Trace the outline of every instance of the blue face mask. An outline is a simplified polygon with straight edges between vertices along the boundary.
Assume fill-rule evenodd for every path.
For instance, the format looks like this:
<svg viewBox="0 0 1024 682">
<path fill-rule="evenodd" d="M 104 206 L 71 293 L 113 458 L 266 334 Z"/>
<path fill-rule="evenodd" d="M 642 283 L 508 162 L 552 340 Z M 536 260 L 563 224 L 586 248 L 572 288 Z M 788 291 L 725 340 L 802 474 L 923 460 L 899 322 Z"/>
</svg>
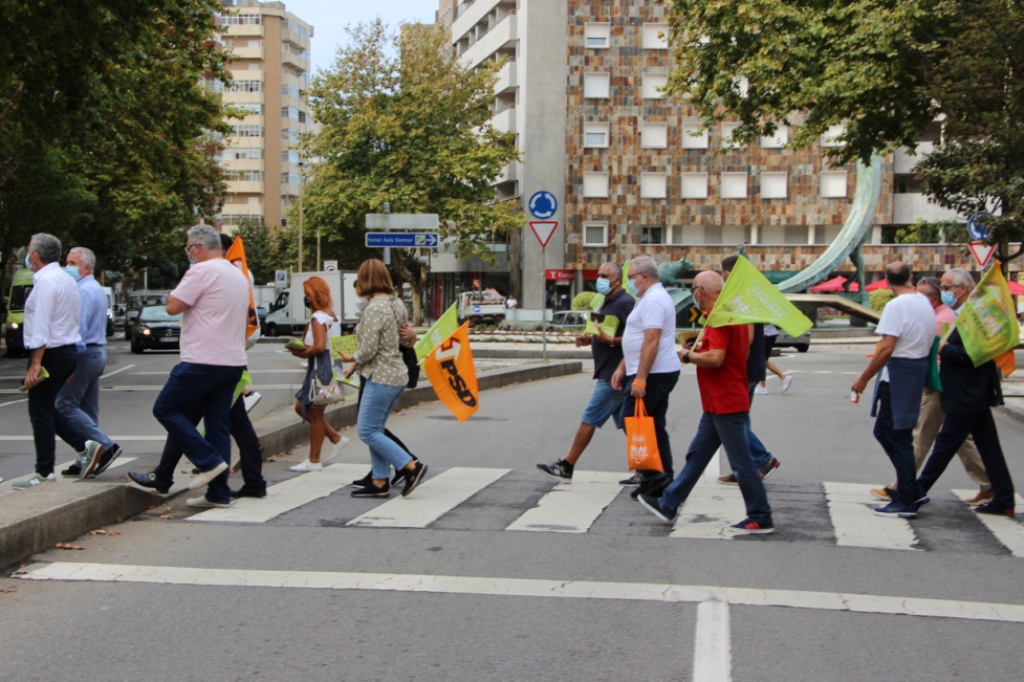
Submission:
<svg viewBox="0 0 1024 682">
<path fill-rule="evenodd" d="M 626 285 L 627 290 L 635 297 L 639 296 L 638 295 L 638 291 L 633 279 L 628 279 Z"/>
<path fill-rule="evenodd" d="M 956 298 L 955 294 L 951 291 L 940 291 L 940 296 L 942 303 L 950 307 L 954 307 L 956 302 Z"/>
<path fill-rule="evenodd" d="M 30 269 L 31 269 L 31 265 L 28 254 L 26 254 L 24 261 L 25 268 Z"/>
<path fill-rule="evenodd" d="M 596 289 L 599 294 L 605 295 L 609 293 L 611 289 L 611 286 L 609 280 L 605 278 L 599 277 L 596 281 Z"/>
<path fill-rule="evenodd" d="M 79 267 L 73 266 L 65 266 L 64 270 L 69 275 L 77 282 L 81 279 L 81 276 Z"/>
</svg>

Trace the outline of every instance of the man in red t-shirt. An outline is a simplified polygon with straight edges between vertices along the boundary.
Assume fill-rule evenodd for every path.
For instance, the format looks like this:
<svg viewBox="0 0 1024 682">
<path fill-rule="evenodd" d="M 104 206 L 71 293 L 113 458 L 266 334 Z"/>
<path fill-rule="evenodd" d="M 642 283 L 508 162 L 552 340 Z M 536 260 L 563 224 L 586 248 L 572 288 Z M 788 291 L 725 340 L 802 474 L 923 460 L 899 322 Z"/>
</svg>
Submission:
<svg viewBox="0 0 1024 682">
<path fill-rule="evenodd" d="M 751 324 L 714 328 L 706 327 L 700 349 L 682 351 L 680 358 L 684 364 L 695 364 L 703 411 L 697 432 L 690 445 L 682 473 L 657 497 L 641 493 L 638 499 L 645 507 L 664 521 L 671 523 L 716 452 L 723 445 L 744 499 L 748 518 L 730 527 L 737 532 L 764 534 L 774 532 L 772 514 L 763 483 L 750 451 L 745 420 L 750 407 L 746 367 L 751 335 Z M 710 312 L 721 293 L 723 281 L 718 273 L 706 270 L 694 279 L 693 294 L 696 305 L 704 312 Z"/>
</svg>

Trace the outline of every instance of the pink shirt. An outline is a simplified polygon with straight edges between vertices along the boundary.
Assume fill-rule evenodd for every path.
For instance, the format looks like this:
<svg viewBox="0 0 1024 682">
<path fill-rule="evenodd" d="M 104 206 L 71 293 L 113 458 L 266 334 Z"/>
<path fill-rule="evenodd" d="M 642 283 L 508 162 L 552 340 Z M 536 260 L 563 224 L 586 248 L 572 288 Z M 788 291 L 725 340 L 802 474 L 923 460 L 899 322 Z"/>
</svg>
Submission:
<svg viewBox="0 0 1024 682">
<path fill-rule="evenodd" d="M 939 308 L 935 308 L 936 324 L 936 335 L 942 337 L 944 333 L 943 330 L 943 324 L 947 324 L 947 330 L 951 329 L 955 326 L 956 314 L 952 308 L 944 304 L 940 304 Z"/>
<path fill-rule="evenodd" d="M 183 315 L 180 345 L 182 362 L 224 366 L 245 366 L 247 362 L 245 352 L 246 323 L 249 299 L 248 282 L 240 270 L 224 259 L 215 259 L 191 265 L 171 295 L 188 306 Z"/>
</svg>

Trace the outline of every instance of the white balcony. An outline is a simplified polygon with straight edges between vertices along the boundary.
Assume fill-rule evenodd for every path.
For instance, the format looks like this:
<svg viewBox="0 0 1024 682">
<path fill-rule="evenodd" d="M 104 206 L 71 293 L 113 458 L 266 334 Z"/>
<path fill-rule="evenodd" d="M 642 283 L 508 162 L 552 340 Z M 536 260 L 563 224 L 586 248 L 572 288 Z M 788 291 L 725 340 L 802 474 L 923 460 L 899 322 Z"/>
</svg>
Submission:
<svg viewBox="0 0 1024 682">
<path fill-rule="evenodd" d="M 222 26 L 222 35 L 235 37 L 239 36 L 248 37 L 265 36 L 265 27 L 261 24 L 251 25 L 253 24 L 246 24 L 244 25 L 238 25 Z"/>
<path fill-rule="evenodd" d="M 232 182 L 227 182 L 227 192 L 233 194 L 264 194 L 264 182 L 256 181 L 234 181 Z"/>
<path fill-rule="evenodd" d="M 223 94 L 223 99 L 225 103 L 264 103 L 264 93 L 260 92 L 227 92 L 226 90 Z"/>
<path fill-rule="evenodd" d="M 229 70 L 233 81 L 265 81 L 263 70 L 247 70 Z"/>
<path fill-rule="evenodd" d="M 517 36 L 517 18 L 515 14 L 507 16 L 465 51 L 459 58 L 468 66 L 474 66 L 480 63 L 502 48 L 514 49 Z"/>
<path fill-rule="evenodd" d="M 256 59 L 260 60 L 264 59 L 264 51 L 262 47 L 240 47 L 236 46 L 231 48 L 231 59 Z"/>
<path fill-rule="evenodd" d="M 516 110 L 514 107 L 505 110 L 495 115 L 491 120 L 491 125 L 500 132 L 514 132 L 516 129 Z"/>
<path fill-rule="evenodd" d="M 917 154 L 912 154 L 905 148 L 898 149 L 894 155 L 894 168 L 893 172 L 896 174 L 909 174 L 913 172 L 913 168 L 923 156 L 931 152 L 934 148 L 934 143 L 930 142 L 919 142 L 917 148 Z"/>
<path fill-rule="evenodd" d="M 509 61 L 500 69 L 497 75 L 497 81 L 495 85 L 495 94 L 498 95 L 514 90 L 518 85 L 517 78 L 517 66 L 516 62 Z"/>
<path fill-rule="evenodd" d="M 281 52 L 282 63 L 289 65 L 303 72 L 309 71 L 309 63 L 308 58 L 298 55 L 292 51 L 286 49 Z"/>
<path fill-rule="evenodd" d="M 234 203 L 225 203 L 222 207 L 221 214 L 233 215 L 256 216 L 263 216 L 264 212 L 262 204 Z"/>
<path fill-rule="evenodd" d="M 255 170 L 260 171 L 264 170 L 264 161 L 259 159 L 235 159 L 224 157 L 222 164 L 225 169 L 234 170 Z"/>
<path fill-rule="evenodd" d="M 893 223 L 898 225 L 911 224 L 919 220 L 934 221 L 966 221 L 966 217 L 960 216 L 956 212 L 941 208 L 936 204 L 928 202 L 928 195 L 917 193 L 893 194 Z"/>
<path fill-rule="evenodd" d="M 290 183 L 280 184 L 280 192 L 282 196 L 291 196 L 298 197 L 301 192 L 300 185 Z"/>
<path fill-rule="evenodd" d="M 454 41 L 460 39 L 501 3 L 502 0 L 475 0 L 470 4 L 464 5 L 463 11 L 451 25 L 451 35 Z"/>
</svg>

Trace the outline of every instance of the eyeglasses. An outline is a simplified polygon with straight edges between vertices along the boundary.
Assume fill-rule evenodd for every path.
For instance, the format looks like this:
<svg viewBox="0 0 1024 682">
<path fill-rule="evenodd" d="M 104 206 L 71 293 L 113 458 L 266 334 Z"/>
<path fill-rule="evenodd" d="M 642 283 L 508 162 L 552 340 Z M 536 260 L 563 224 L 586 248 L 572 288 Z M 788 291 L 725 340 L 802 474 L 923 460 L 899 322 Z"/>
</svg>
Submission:
<svg viewBox="0 0 1024 682">
<path fill-rule="evenodd" d="M 941 291 L 946 292 L 953 291 L 957 289 L 963 285 L 941 285 Z"/>
<path fill-rule="evenodd" d="M 198 245 L 197 243 L 193 243 L 191 244 L 187 244 L 187 245 L 184 250 L 187 257 L 191 259 L 191 249 Z"/>
<path fill-rule="evenodd" d="M 704 290 L 705 288 L 701 286 L 693 286 L 692 289 L 693 292 L 695 292 L 699 290 Z"/>
</svg>

